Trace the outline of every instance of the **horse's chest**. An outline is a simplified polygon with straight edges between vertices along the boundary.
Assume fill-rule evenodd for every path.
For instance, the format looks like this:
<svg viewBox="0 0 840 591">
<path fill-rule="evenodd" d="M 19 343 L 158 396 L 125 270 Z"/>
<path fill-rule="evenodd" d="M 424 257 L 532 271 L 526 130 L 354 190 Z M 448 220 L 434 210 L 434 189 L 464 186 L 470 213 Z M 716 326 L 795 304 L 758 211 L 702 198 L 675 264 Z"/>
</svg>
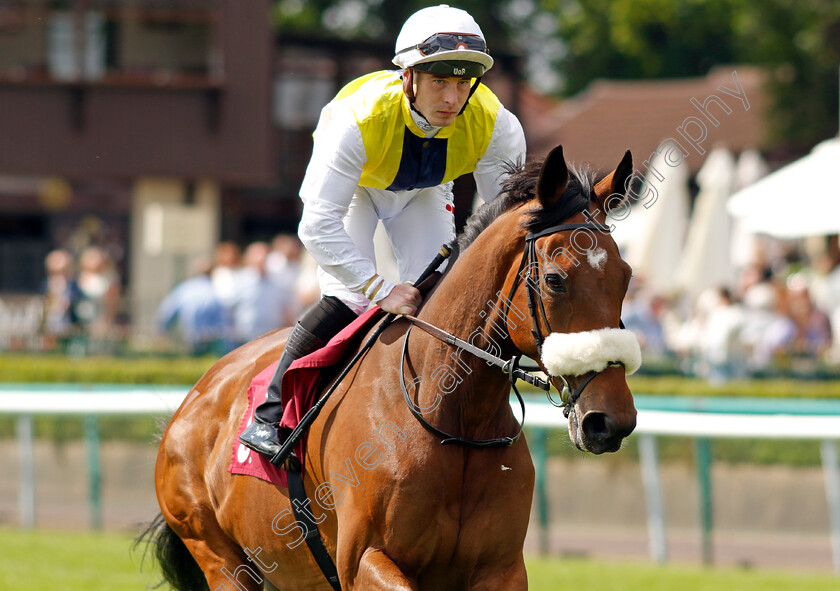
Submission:
<svg viewBox="0 0 840 591">
<path fill-rule="evenodd" d="M 429 476 L 417 479 L 414 485 L 406 485 L 387 503 L 382 506 L 382 516 L 388 526 L 444 554 L 458 555 L 473 554 L 481 555 L 489 548 L 497 548 L 511 538 L 524 538 L 530 513 L 534 469 L 512 462 L 505 464 L 500 462 L 477 470 L 466 470 L 448 479 Z"/>
</svg>

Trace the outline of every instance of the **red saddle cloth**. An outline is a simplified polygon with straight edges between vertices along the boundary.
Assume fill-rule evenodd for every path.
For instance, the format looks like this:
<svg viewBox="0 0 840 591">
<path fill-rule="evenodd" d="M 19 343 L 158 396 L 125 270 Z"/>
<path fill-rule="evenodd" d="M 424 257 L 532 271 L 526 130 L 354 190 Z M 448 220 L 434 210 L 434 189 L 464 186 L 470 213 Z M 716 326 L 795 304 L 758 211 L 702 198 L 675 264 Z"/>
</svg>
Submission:
<svg viewBox="0 0 840 591">
<path fill-rule="evenodd" d="M 323 369 L 339 363 L 361 340 L 385 312 L 375 306 L 363 314 L 340 332 L 322 348 L 293 362 L 283 377 L 282 392 L 284 411 L 280 426 L 294 428 L 309 409 L 314 405 L 322 388 Z M 282 487 L 287 488 L 287 474 L 270 463 L 269 459 L 247 448 L 238 441 L 238 437 L 252 421 L 256 407 L 266 399 L 266 392 L 277 366 L 277 361 L 268 366 L 253 379 L 248 390 L 248 405 L 233 442 L 232 458 L 227 471 L 233 474 L 250 475 Z M 304 437 L 301 437 L 295 449 L 299 458 L 303 458 Z"/>
</svg>

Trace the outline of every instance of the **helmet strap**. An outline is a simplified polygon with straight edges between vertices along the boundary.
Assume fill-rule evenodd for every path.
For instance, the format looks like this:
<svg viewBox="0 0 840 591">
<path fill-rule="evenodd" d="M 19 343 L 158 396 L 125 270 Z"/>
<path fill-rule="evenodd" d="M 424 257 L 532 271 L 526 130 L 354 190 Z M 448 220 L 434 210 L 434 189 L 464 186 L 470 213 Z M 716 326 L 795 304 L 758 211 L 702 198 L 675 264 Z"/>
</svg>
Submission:
<svg viewBox="0 0 840 591">
<path fill-rule="evenodd" d="M 459 113 L 459 115 L 463 113 L 467 107 L 470 99 L 477 89 L 480 83 L 481 83 L 482 77 L 478 77 L 475 82 L 472 86 L 469 93 L 468 97 L 463 107 Z"/>
<path fill-rule="evenodd" d="M 412 106 L 415 103 L 416 99 L 413 86 L 413 68 L 404 68 L 402 76 L 402 84 L 404 93 Z M 457 114 L 461 115 L 467 107 L 470 99 L 477 89 L 481 82 L 482 77 L 478 77 L 472 86 L 466 101 L 460 112 Z"/>
<path fill-rule="evenodd" d="M 409 67 L 404 69 L 402 77 L 402 84 L 404 93 L 408 99 L 410 104 L 413 105 L 416 99 L 414 92 L 413 83 L 413 69 Z"/>
</svg>

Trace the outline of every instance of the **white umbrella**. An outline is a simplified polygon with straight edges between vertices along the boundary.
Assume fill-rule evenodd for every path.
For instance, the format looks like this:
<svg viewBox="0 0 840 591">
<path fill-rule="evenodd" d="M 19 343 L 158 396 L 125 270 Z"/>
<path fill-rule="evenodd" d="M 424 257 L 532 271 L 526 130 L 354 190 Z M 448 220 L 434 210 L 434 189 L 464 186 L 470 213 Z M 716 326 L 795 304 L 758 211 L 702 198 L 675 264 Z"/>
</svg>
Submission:
<svg viewBox="0 0 840 591">
<path fill-rule="evenodd" d="M 732 230 L 732 220 L 726 209 L 726 203 L 733 190 L 735 178 L 735 160 L 727 148 L 715 148 L 710 153 L 697 175 L 696 179 L 700 188 L 688 229 L 685 246 L 676 279 L 678 285 L 695 296 L 705 289 L 720 286 L 732 287 L 735 278 L 730 256 L 730 241 Z"/>
<path fill-rule="evenodd" d="M 609 219 L 616 227 L 614 237 L 619 244 L 628 263 L 633 267 L 635 275 L 644 277 L 647 284 L 659 293 L 666 293 L 676 288 L 675 279 L 683 247 L 688 213 L 688 166 L 682 158 L 676 166 L 670 166 L 661 155 L 657 155 L 651 163 L 641 191 L 642 198 L 631 208 L 625 219 Z M 654 170 L 659 172 L 664 179 L 660 181 L 654 174 Z M 655 193 L 656 201 L 651 198 Z"/>
<path fill-rule="evenodd" d="M 735 191 L 740 190 L 756 182 L 760 179 L 768 174 L 769 168 L 759 151 L 754 148 L 749 148 L 742 151 L 737 162 L 735 176 Z"/>
<path fill-rule="evenodd" d="M 840 233 L 840 186 L 835 179 L 840 163 L 840 138 L 833 138 L 817 145 L 810 154 L 784 167 L 736 193 L 730 198 L 727 208 L 732 215 L 742 219 L 747 230 L 757 233 L 763 233 L 780 238 L 796 238 Z"/>
<path fill-rule="evenodd" d="M 730 247 L 732 263 L 736 269 L 743 269 L 753 264 L 762 262 L 762 258 L 771 248 L 770 241 L 779 242 L 765 235 L 758 235 L 748 230 L 743 219 L 735 217 L 733 221 L 733 230 Z M 769 167 L 757 150 L 751 148 L 741 152 L 736 165 L 734 193 L 749 186 L 768 174 Z"/>
</svg>

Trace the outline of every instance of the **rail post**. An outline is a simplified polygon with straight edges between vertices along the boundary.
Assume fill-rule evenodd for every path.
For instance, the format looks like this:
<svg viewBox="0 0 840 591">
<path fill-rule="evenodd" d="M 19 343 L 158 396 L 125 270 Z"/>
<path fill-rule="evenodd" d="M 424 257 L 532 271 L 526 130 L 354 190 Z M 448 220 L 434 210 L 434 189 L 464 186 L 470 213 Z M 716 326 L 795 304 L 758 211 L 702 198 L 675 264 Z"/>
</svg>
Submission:
<svg viewBox="0 0 840 591">
<path fill-rule="evenodd" d="M 535 484 L 539 522 L 539 550 L 541 555 L 545 556 L 549 554 L 550 546 L 548 533 L 549 525 L 547 485 L 547 452 L 546 448 L 547 432 L 546 427 L 536 427 L 532 430 L 534 438 Z"/>
<path fill-rule="evenodd" d="M 19 491 L 19 501 L 21 525 L 26 529 L 32 529 L 35 525 L 35 483 L 33 439 L 33 418 L 31 414 L 20 414 L 17 419 L 17 435 L 20 458 L 19 468 L 21 481 Z"/>
<path fill-rule="evenodd" d="M 84 429 L 88 463 L 89 500 L 91 529 L 98 531 L 102 529 L 101 475 L 100 452 L 98 422 L 96 415 L 85 415 L 84 420 Z"/>
<path fill-rule="evenodd" d="M 702 437 L 697 439 L 695 444 L 696 460 L 696 466 L 699 488 L 701 539 L 701 545 L 702 561 L 704 565 L 711 565 L 713 561 L 712 532 L 713 524 L 713 506 L 711 482 L 711 447 L 709 438 Z"/>
<path fill-rule="evenodd" d="M 653 561 L 659 564 L 667 563 L 667 541 L 665 529 L 664 503 L 659 474 L 657 446 L 655 436 L 644 434 L 639 436 L 639 456 L 646 504 L 650 554 Z"/>
<path fill-rule="evenodd" d="M 836 441 L 832 440 L 823 440 L 821 444 L 821 452 L 831 532 L 831 539 L 832 559 L 835 573 L 840 575 L 840 469 L 838 469 L 838 457 Z"/>
</svg>

